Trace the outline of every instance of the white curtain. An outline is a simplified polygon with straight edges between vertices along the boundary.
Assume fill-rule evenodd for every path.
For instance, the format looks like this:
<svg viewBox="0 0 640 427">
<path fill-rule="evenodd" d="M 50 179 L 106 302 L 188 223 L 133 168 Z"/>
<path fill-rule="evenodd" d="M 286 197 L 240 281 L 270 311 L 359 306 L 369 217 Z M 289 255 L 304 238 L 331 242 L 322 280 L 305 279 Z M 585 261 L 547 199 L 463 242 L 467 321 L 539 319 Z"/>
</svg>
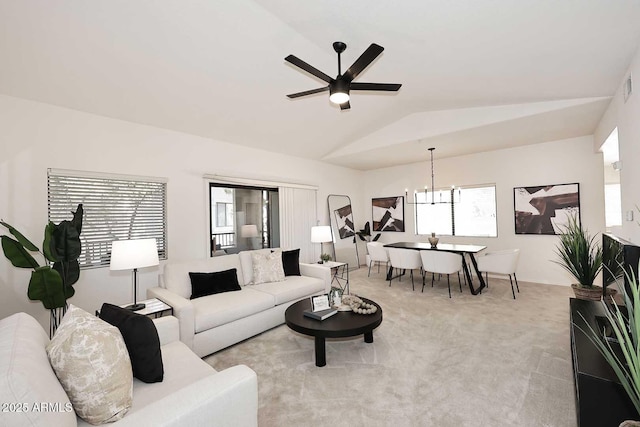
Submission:
<svg viewBox="0 0 640 427">
<path fill-rule="evenodd" d="M 311 227 L 315 226 L 317 222 L 317 190 L 309 189 L 285 187 L 279 187 L 278 191 L 279 199 L 280 241 L 280 246 L 284 249 L 295 249 L 300 248 L 300 262 L 314 262 L 316 258 L 314 244 L 310 242 L 311 234 Z"/>
</svg>

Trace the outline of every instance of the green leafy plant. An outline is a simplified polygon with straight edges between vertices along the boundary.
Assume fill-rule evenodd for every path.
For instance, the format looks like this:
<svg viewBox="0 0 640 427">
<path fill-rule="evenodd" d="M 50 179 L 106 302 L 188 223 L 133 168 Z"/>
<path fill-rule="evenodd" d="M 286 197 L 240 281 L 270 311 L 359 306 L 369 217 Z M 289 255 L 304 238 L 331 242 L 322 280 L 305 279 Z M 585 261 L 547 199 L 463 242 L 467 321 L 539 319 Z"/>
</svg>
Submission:
<svg viewBox="0 0 640 427">
<path fill-rule="evenodd" d="M 324 253 L 320 255 L 320 259 L 324 262 L 331 261 L 332 258 L 330 254 Z"/>
<path fill-rule="evenodd" d="M 616 353 L 611 344 L 605 337 L 602 331 L 595 331 L 583 315 L 579 313 L 587 327 L 587 331 L 576 325 L 591 341 L 611 366 L 638 413 L 640 413 L 640 293 L 637 279 L 633 273 L 625 272 L 632 294 L 628 295 L 624 285 L 619 285 L 627 311 L 627 315 L 623 314 L 618 305 L 614 304 L 607 304 L 603 299 L 602 303 L 606 317 L 617 340 L 622 354 L 621 359 Z"/>
<path fill-rule="evenodd" d="M 57 225 L 50 221 L 45 228 L 41 252 L 29 239 L 8 223 L 0 221 L 0 225 L 4 226 L 14 238 L 7 235 L 0 236 L 1 244 L 5 256 L 15 267 L 33 269 L 28 287 L 27 295 L 29 299 L 41 301 L 45 308 L 53 310 L 60 308 L 65 308 L 67 299 L 73 296 L 75 292 L 73 285 L 78 281 L 80 272 L 79 264 L 77 260 L 81 252 L 80 232 L 81 234 L 83 211 L 82 204 L 79 204 L 70 221 L 64 220 Z M 38 253 L 45 259 L 42 266 L 31 253 Z"/>
<path fill-rule="evenodd" d="M 360 239 L 360 240 L 368 242 L 371 241 L 376 241 L 380 238 L 381 234 L 382 233 L 378 233 L 375 237 L 371 238 L 371 231 L 369 222 L 367 221 L 365 224 L 364 228 L 360 230 L 356 233 Z"/>
<path fill-rule="evenodd" d="M 623 258 L 622 245 L 612 244 L 611 239 L 604 239 L 602 247 L 603 282 L 605 286 L 606 286 L 624 278 Z"/>
<path fill-rule="evenodd" d="M 553 261 L 561 266 L 571 274 L 578 282 L 581 287 L 588 288 L 592 288 L 596 277 L 602 269 L 603 253 L 601 248 L 596 240 L 596 236 L 591 237 L 589 233 L 580 225 L 576 217 L 572 215 L 569 219 L 568 225 L 564 227 L 563 232 L 560 236 L 560 241 L 556 249 L 559 260 Z"/>
</svg>

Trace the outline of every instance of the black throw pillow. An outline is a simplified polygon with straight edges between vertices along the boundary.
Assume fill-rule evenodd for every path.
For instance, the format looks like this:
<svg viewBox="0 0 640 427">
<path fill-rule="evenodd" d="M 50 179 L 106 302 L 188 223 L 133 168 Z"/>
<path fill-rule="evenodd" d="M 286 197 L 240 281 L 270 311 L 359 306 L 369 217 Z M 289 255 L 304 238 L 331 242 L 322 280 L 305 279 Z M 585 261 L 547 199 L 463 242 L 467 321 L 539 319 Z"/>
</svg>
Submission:
<svg viewBox="0 0 640 427">
<path fill-rule="evenodd" d="M 130 356 L 133 372 L 133 376 L 146 383 L 162 382 L 164 372 L 158 332 L 152 320 L 145 316 L 112 304 L 104 303 L 100 311 L 100 318 L 119 329 L 122 335 Z"/>
<path fill-rule="evenodd" d="M 299 257 L 300 249 L 294 249 L 296 250 L 282 251 L 282 260 L 285 276 L 301 276 L 299 265 Z"/>
<path fill-rule="evenodd" d="M 192 288 L 192 294 L 190 299 L 193 299 L 218 293 L 241 290 L 237 277 L 237 269 L 233 268 L 233 269 L 223 271 L 207 273 L 189 272 Z"/>
</svg>

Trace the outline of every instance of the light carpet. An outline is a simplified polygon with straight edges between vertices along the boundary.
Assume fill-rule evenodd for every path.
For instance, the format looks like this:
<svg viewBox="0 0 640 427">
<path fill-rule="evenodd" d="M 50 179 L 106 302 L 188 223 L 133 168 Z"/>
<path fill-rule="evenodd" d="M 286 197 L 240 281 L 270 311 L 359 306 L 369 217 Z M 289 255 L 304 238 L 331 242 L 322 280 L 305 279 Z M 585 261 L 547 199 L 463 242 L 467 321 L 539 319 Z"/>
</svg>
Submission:
<svg viewBox="0 0 640 427">
<path fill-rule="evenodd" d="M 452 299 L 448 297 L 446 278 L 431 287 L 429 281 L 422 294 L 419 274 L 413 292 L 409 278 L 393 281 L 390 288 L 382 273 L 372 272 L 368 279 L 366 267 L 351 272 L 351 292 L 377 301 L 383 309 L 383 322 L 374 332 L 374 343 L 366 344 L 362 338 L 326 340 L 327 366 L 315 367 L 313 338 L 296 333 L 283 325 L 205 358 L 217 371 L 240 363 L 247 365 L 257 372 L 259 393 L 259 426 L 266 426 L 518 426 L 553 427 L 576 426 L 576 420 L 569 333 L 569 298 L 573 294 L 569 287 L 520 282 L 520 292 L 513 301 L 508 280 L 490 278 L 489 288 L 475 297 L 465 288 L 459 293 L 457 278 L 452 277 Z"/>
</svg>

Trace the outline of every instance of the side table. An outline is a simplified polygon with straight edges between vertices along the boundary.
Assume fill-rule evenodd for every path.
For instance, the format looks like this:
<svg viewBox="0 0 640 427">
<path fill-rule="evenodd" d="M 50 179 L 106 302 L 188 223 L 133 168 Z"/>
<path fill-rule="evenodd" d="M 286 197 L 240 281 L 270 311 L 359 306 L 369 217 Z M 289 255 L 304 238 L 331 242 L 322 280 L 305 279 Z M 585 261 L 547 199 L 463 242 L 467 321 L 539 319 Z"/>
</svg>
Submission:
<svg viewBox="0 0 640 427">
<path fill-rule="evenodd" d="M 334 282 L 337 283 L 338 287 L 342 290 L 343 294 L 349 294 L 349 267 L 348 263 L 342 262 L 328 261 L 320 265 L 322 265 L 331 269 L 332 273 L 331 285 L 333 286 Z"/>
<path fill-rule="evenodd" d="M 173 307 L 156 298 L 146 300 L 137 302 L 145 304 L 145 308 L 134 312 L 151 318 L 158 318 L 168 313 L 168 315 L 173 315 Z M 120 307 L 125 308 L 132 304 L 123 304 L 125 305 L 120 305 Z M 94 315 L 99 316 L 100 312 L 96 310 Z"/>
<path fill-rule="evenodd" d="M 162 317 L 165 314 L 173 315 L 173 307 L 156 298 L 146 300 L 142 301 L 138 301 L 138 303 L 145 304 L 145 308 L 135 311 L 135 313 L 143 315 L 154 318 Z M 127 304 L 120 306 L 124 308 L 130 304 Z"/>
</svg>

